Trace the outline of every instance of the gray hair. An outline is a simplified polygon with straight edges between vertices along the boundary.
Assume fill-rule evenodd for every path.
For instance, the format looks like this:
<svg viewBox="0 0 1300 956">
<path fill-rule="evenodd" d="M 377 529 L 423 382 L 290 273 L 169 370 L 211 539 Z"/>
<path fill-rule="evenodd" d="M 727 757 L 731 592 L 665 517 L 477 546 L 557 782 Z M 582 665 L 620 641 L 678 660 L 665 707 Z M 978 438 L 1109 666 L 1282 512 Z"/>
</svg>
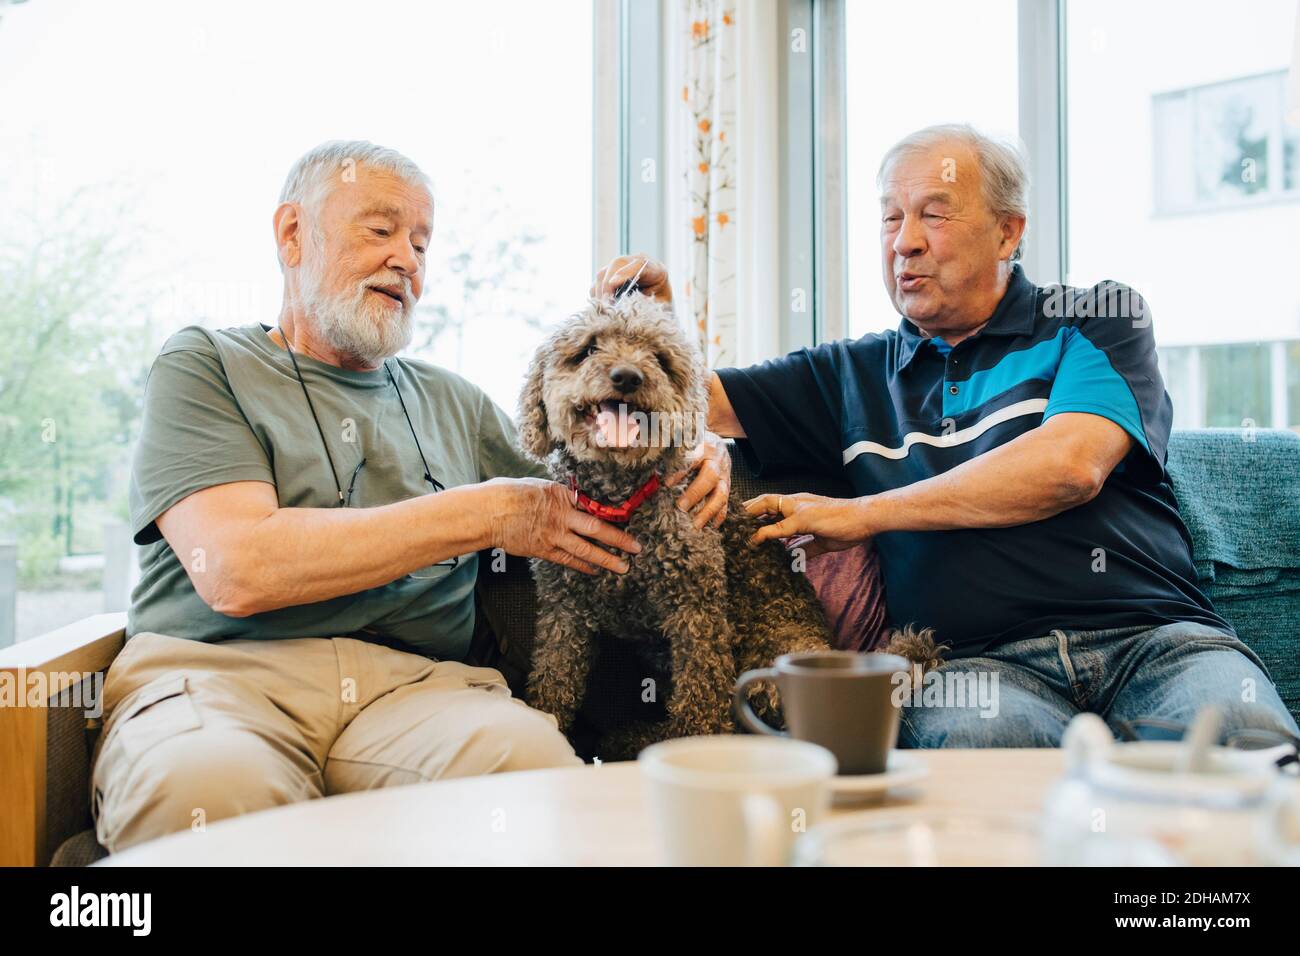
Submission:
<svg viewBox="0 0 1300 956">
<path fill-rule="evenodd" d="M 323 143 L 299 158 L 290 170 L 279 198 L 280 202 L 304 203 L 315 200 L 334 174 L 340 175 L 347 182 L 358 166 L 366 166 L 388 172 L 413 185 L 430 188 L 430 180 L 416 163 L 397 151 L 365 141 L 334 140 Z"/>
<path fill-rule="evenodd" d="M 998 139 L 982 132 L 968 124 L 942 124 L 927 127 L 912 133 L 900 140 L 885 153 L 877 174 L 877 186 L 881 187 L 887 169 L 899 158 L 925 152 L 940 144 L 957 142 L 969 148 L 976 158 L 980 173 L 980 184 L 986 203 L 995 216 L 1028 217 L 1029 176 L 1023 147 L 1019 144 Z M 1023 256 L 1024 234 L 1011 257 L 1014 262 Z"/>
</svg>

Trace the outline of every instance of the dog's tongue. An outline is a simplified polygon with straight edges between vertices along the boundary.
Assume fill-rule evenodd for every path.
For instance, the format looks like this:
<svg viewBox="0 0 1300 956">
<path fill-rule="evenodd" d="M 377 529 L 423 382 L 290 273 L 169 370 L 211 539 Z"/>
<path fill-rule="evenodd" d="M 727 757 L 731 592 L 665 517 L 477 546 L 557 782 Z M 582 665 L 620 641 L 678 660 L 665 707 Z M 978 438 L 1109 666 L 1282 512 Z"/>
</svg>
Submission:
<svg viewBox="0 0 1300 956">
<path fill-rule="evenodd" d="M 626 448 L 632 446 L 636 441 L 639 434 L 639 423 L 632 415 L 630 407 L 615 400 L 605 400 L 599 403 L 599 410 L 596 416 L 596 423 L 604 445 L 608 447 Z"/>
</svg>

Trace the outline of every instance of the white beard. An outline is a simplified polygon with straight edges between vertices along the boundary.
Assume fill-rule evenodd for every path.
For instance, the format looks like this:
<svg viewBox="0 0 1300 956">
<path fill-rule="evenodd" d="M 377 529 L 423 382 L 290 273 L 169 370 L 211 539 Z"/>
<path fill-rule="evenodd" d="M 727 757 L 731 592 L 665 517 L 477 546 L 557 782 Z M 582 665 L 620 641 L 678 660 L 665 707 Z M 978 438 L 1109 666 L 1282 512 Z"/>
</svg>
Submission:
<svg viewBox="0 0 1300 956">
<path fill-rule="evenodd" d="M 377 365 L 385 359 L 398 353 L 410 343 L 413 331 L 410 283 L 403 275 L 385 271 L 374 275 L 358 285 L 353 292 L 328 295 L 321 290 L 321 277 L 310 270 L 304 274 L 303 308 L 321 340 L 340 354 L 369 365 Z M 372 285 L 388 285 L 402 287 L 407 301 L 394 317 L 387 306 L 369 298 L 368 288 Z"/>
</svg>

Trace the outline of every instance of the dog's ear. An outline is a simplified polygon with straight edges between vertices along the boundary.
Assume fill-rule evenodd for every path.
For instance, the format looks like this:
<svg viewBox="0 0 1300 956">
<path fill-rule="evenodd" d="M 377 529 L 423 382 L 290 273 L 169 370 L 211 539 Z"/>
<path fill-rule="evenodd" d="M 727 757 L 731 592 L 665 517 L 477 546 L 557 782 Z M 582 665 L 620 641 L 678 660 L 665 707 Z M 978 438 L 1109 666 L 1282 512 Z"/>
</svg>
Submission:
<svg viewBox="0 0 1300 956">
<path fill-rule="evenodd" d="M 666 320 L 673 331 L 671 338 L 673 346 L 669 351 L 671 355 L 675 381 L 683 396 L 685 404 L 684 412 L 698 422 L 706 422 L 707 418 L 711 373 L 706 360 L 704 347 L 678 324 L 669 310 L 666 315 Z M 703 429 L 698 433 L 703 437 Z"/>
<path fill-rule="evenodd" d="M 518 440 L 520 447 L 526 454 L 539 461 L 544 461 L 555 445 L 549 435 L 548 422 L 544 400 L 544 360 L 549 348 L 543 345 L 534 355 L 525 376 L 525 383 L 520 395 L 517 417 Z"/>
</svg>

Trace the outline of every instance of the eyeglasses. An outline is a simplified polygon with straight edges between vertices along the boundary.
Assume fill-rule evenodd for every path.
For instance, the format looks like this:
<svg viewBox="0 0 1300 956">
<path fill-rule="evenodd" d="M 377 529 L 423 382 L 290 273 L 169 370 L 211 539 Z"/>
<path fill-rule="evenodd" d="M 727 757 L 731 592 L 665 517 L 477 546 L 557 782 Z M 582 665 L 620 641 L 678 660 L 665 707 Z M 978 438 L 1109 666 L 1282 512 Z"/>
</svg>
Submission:
<svg viewBox="0 0 1300 956">
<path fill-rule="evenodd" d="M 289 345 L 288 337 L 281 328 L 281 334 L 320 437 L 330 469 L 331 476 L 336 486 L 338 501 L 337 507 L 350 507 L 358 476 L 366 463 L 364 455 L 352 472 L 346 493 L 344 492 L 327 442 L 293 350 Z M 396 392 L 423 466 L 423 479 L 430 484 L 432 494 L 445 490 L 445 486 L 432 476 L 399 386 L 387 361 L 384 361 L 384 368 Z M 441 567 L 454 568 L 458 566 L 458 556 L 417 570 L 407 576 L 417 579 L 433 578 L 432 569 Z"/>
<path fill-rule="evenodd" d="M 351 507 L 357 479 L 367 461 L 364 456 L 353 470 L 342 506 Z M 423 477 L 429 484 L 431 489 L 430 494 L 445 490 L 444 486 L 430 475 L 426 473 Z"/>
<path fill-rule="evenodd" d="M 1280 768 L 1300 761 L 1300 738 L 1286 732 L 1252 728 L 1245 728 L 1223 734 L 1218 742 L 1227 747 L 1244 750 L 1264 750 L 1285 745 L 1291 747 L 1291 753 L 1280 756 L 1276 762 Z M 1118 720 L 1116 725 L 1122 739 L 1127 742 L 1169 740 L 1176 741 L 1184 738 L 1188 726 L 1177 722 L 1154 718 L 1138 718 L 1131 720 Z"/>
<path fill-rule="evenodd" d="M 411 572 L 406 576 L 419 580 L 431 579 L 440 575 L 432 569 L 441 568 L 454 568 L 458 566 L 458 557 L 453 557 L 444 561 Z M 357 479 L 366 463 L 367 459 L 364 456 L 353 470 L 344 499 L 339 506 L 346 507 L 351 507 Z M 429 484 L 432 493 L 445 490 L 444 486 L 427 473 L 423 477 Z"/>
</svg>

